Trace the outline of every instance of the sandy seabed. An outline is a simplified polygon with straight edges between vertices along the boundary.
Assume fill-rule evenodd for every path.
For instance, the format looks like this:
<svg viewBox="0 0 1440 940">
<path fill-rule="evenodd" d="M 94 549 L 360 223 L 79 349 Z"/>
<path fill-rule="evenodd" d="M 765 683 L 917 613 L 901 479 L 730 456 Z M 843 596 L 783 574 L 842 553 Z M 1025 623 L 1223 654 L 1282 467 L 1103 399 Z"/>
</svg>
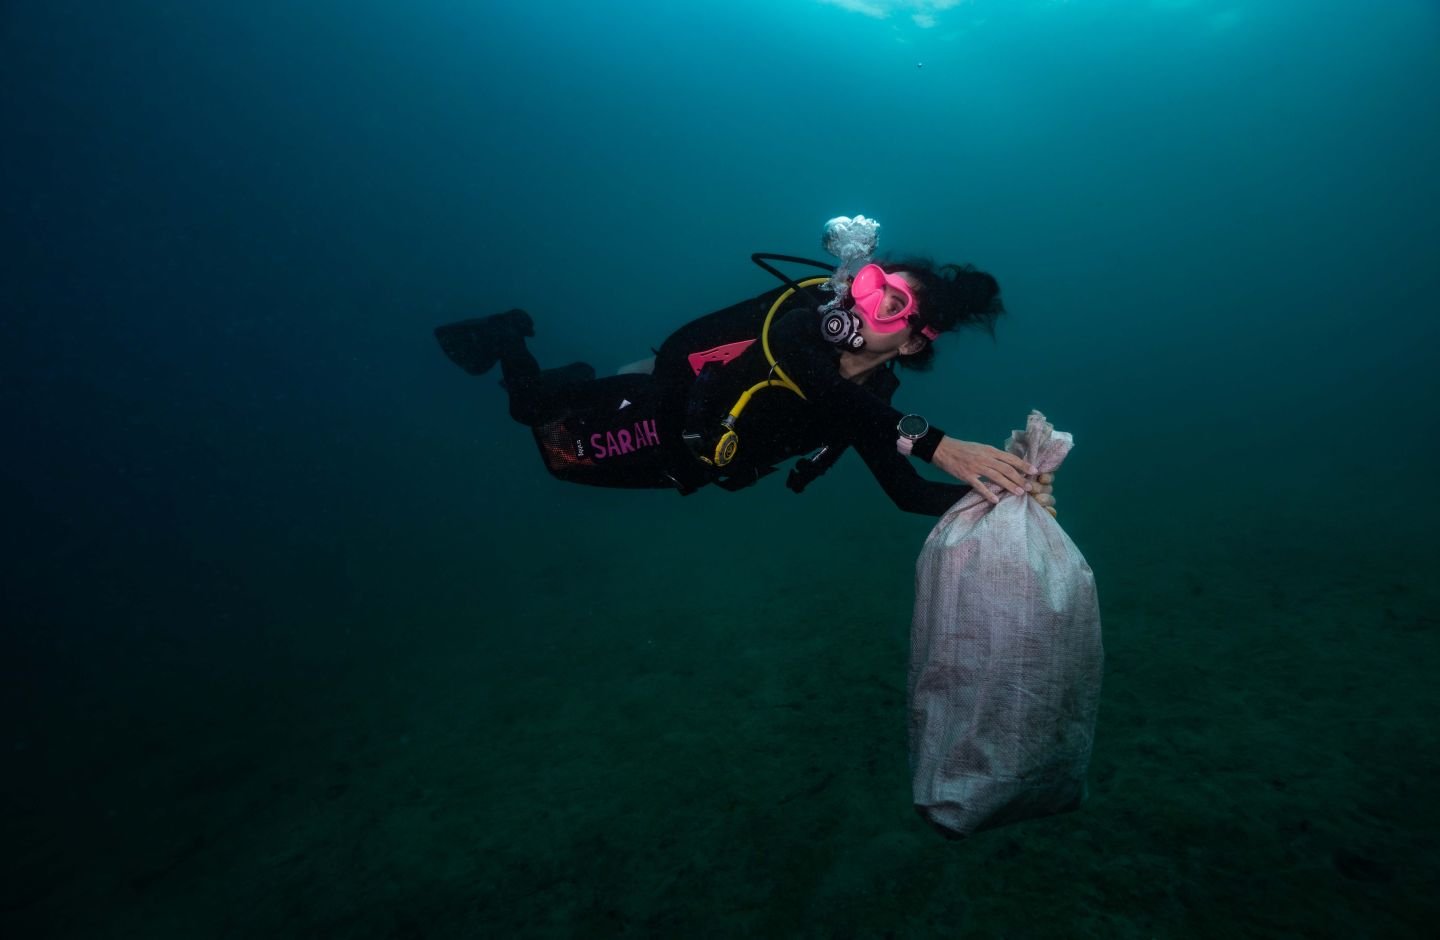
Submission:
<svg viewBox="0 0 1440 940">
<path fill-rule="evenodd" d="M 1404 526 L 1359 550 L 1351 523 L 1274 518 L 1237 531 L 1203 515 L 1154 531 L 1151 520 L 1061 516 L 1098 574 L 1108 661 L 1087 803 L 1080 811 L 945 842 L 910 809 L 904 690 L 913 558 L 930 523 L 869 503 L 845 520 L 823 512 L 823 500 L 770 494 L 607 494 L 586 503 L 563 492 L 543 526 L 506 518 L 483 539 L 352 571 L 346 604 L 270 605 L 269 622 L 216 624 L 238 640 L 157 628 L 129 645 L 45 653 L 86 663 L 73 678 L 48 677 L 12 694 L 14 733 L 0 932 L 9 937 L 730 937 L 1422 937 L 1440 917 L 1440 822 L 1435 677 L 1440 651 L 1440 593 L 1424 525 Z"/>
</svg>

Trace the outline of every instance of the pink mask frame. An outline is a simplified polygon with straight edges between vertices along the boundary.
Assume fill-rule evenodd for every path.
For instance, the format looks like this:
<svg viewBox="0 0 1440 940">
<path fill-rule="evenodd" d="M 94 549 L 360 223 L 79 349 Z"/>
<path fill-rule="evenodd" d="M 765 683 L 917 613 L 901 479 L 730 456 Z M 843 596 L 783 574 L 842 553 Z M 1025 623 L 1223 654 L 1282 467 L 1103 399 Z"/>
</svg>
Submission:
<svg viewBox="0 0 1440 940">
<path fill-rule="evenodd" d="M 913 291 L 909 284 L 903 277 L 886 273 L 878 264 L 871 263 L 861 268 L 852 279 L 850 290 L 855 310 L 875 332 L 889 334 L 914 325 L 911 321 L 915 310 L 915 299 Z M 882 311 L 887 286 L 896 290 L 905 298 L 905 304 L 899 311 L 885 316 Z M 938 337 L 939 331 L 929 326 L 919 326 L 919 331 L 928 339 L 933 340 Z"/>
</svg>

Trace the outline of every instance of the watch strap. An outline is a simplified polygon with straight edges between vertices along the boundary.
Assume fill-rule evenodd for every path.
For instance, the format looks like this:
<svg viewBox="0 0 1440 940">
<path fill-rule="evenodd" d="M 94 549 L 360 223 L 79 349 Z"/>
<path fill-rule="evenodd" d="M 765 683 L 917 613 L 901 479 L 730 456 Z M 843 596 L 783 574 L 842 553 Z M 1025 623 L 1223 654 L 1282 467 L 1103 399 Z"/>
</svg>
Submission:
<svg viewBox="0 0 1440 940">
<path fill-rule="evenodd" d="M 927 462 L 931 462 L 934 454 L 945 434 L 942 430 L 932 425 L 924 436 L 914 441 L 911 450 L 911 455 Z"/>
</svg>

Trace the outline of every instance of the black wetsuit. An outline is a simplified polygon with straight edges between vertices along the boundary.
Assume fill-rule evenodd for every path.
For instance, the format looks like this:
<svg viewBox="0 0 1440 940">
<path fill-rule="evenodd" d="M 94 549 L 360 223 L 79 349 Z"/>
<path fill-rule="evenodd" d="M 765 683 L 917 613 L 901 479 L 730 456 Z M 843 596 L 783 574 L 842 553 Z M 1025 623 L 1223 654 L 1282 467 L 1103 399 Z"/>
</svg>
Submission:
<svg viewBox="0 0 1440 940">
<path fill-rule="evenodd" d="M 532 426 L 550 470 L 563 479 L 606 486 L 679 488 L 684 493 L 713 482 L 732 489 L 754 482 L 779 463 L 827 445 L 832 455 L 853 446 L 892 501 L 903 511 L 940 516 L 971 488 L 964 485 L 926 481 L 896 448 L 896 425 L 903 414 L 888 404 L 900 382 L 891 367 L 878 368 L 861 384 L 840 377 L 838 366 L 839 351 L 821 337 L 817 312 L 797 302 L 777 313 L 770 329 L 770 349 L 783 369 L 806 394 L 805 400 L 783 387 L 769 387 L 756 392 L 735 427 L 740 443 L 734 460 L 721 470 L 703 463 L 681 434 L 698 431 L 712 445 L 721 421 L 742 393 L 771 372 L 760 341 L 726 364 L 712 363 L 696 375 L 688 355 L 759 336 L 767 312 L 784 288 L 777 289 L 697 319 L 672 334 L 658 350 L 653 374 L 617 376 L 546 389 L 543 402 L 513 378 L 514 364 L 502 357 L 516 418 Z M 928 461 L 944 433 L 934 428 L 913 447 L 915 456 Z"/>
</svg>

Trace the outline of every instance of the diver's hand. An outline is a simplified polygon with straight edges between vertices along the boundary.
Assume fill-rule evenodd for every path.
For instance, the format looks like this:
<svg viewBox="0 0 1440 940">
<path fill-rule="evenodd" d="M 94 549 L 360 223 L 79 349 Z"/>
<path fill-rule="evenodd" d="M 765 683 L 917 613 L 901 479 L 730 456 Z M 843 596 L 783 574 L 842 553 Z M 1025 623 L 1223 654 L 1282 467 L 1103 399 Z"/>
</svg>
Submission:
<svg viewBox="0 0 1440 940">
<path fill-rule="evenodd" d="M 1053 487 L 1054 473 L 1044 473 L 1039 475 L 1031 491 L 1031 497 L 1053 517 L 1057 515 L 1055 499 L 1053 495 Z"/>
<path fill-rule="evenodd" d="M 999 484 L 1019 496 L 1033 488 L 1026 478 L 1026 474 L 1034 474 L 1038 471 L 1021 458 L 987 445 L 960 441 L 945 435 L 935 451 L 931 463 L 958 480 L 968 483 L 993 503 L 999 503 L 999 496 L 981 483 L 982 478 Z"/>
</svg>

